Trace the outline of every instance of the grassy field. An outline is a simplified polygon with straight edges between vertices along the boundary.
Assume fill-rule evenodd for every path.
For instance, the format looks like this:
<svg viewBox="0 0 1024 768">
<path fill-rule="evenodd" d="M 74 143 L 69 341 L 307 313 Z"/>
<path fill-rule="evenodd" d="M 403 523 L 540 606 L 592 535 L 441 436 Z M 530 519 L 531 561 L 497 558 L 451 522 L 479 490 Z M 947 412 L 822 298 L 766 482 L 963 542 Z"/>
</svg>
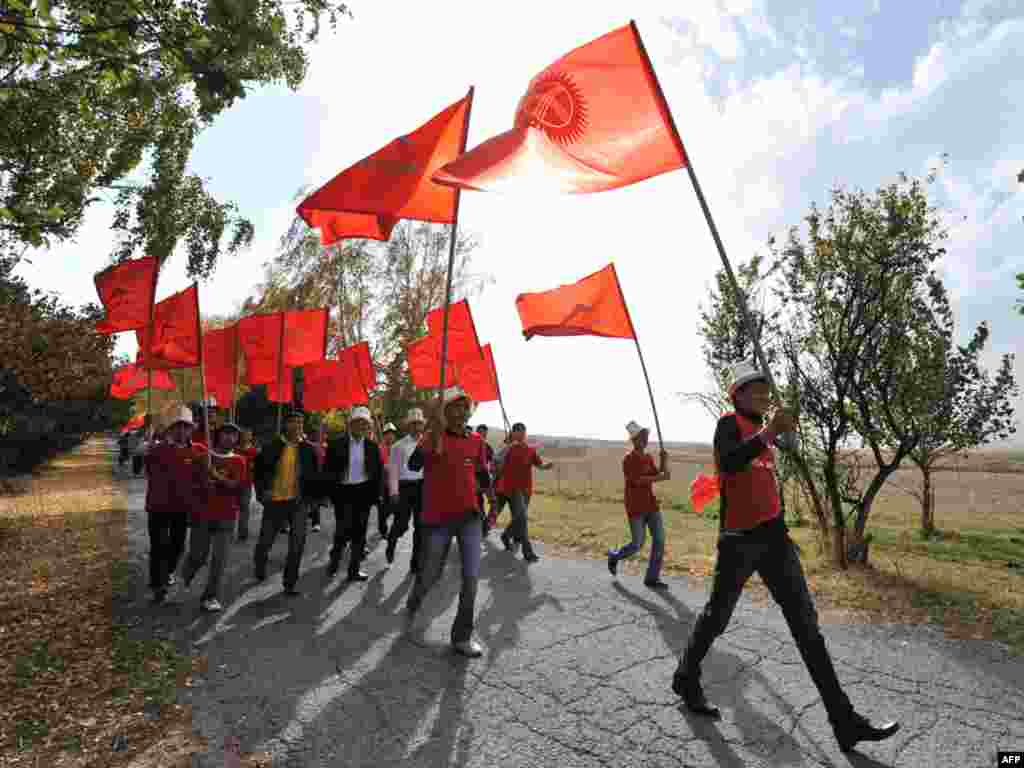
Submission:
<svg viewBox="0 0 1024 768">
<path fill-rule="evenodd" d="M 124 585 L 126 514 L 113 483 L 109 455 L 91 445 L 51 464 L 14 496 L 0 497 L 0 555 L 4 562 L 0 600 L 0 766 L 20 767 L 187 765 L 192 745 L 190 713 L 172 703 L 191 668 L 193 659 L 178 653 L 172 643 L 157 639 L 133 639 L 128 627 L 112 622 L 111 599 Z M 147 762 L 146 748 L 161 743 L 160 761 Z M 173 763 L 167 751 L 178 743 L 183 762 Z"/>
<path fill-rule="evenodd" d="M 935 475 L 937 538 L 925 541 L 918 535 L 919 503 L 905 490 L 919 487 L 919 472 L 901 470 L 884 489 L 873 510 L 867 530 L 873 535 L 870 566 L 837 573 L 822 554 L 819 536 L 810 517 L 803 526 L 791 524 L 791 534 L 801 548 L 804 564 L 824 621 L 886 621 L 942 623 L 953 636 L 1001 639 L 1024 655 L 1024 455 L 987 453 Z M 628 534 L 622 502 L 621 460 L 625 449 L 547 449 L 544 455 L 557 463 L 555 470 L 535 473 L 537 493 L 531 505 L 531 535 L 547 543 L 549 551 L 604 558 L 607 549 L 625 544 Z M 689 575 L 704 583 L 713 570 L 718 521 L 712 517 L 694 515 L 688 501 L 689 484 L 712 459 L 706 452 L 692 451 L 671 456 L 672 480 L 657 486 L 666 521 L 667 547 L 665 570 L 669 574 Z M 751 581 L 752 593 L 760 599 L 770 599 L 757 576 Z M 640 573 L 646 562 L 640 556 L 623 567 L 627 573 Z"/>
</svg>

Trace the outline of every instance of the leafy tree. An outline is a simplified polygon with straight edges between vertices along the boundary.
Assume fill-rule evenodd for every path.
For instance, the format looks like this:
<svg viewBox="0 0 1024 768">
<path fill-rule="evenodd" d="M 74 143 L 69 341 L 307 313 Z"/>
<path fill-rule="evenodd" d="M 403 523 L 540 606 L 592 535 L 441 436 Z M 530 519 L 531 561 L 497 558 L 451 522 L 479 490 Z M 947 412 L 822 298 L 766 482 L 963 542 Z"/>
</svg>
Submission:
<svg viewBox="0 0 1024 768">
<path fill-rule="evenodd" d="M 253 84 L 283 81 L 294 89 L 303 80 L 308 62 L 303 46 L 317 38 L 324 19 L 333 27 L 348 8 L 333 0 L 21 0 L 7 0 L 0 8 L 0 108 L 8 118 L 0 122 L 0 246 L 9 248 L 18 243 L 40 246 L 72 237 L 89 207 L 106 190 L 116 191 L 114 228 L 123 238 L 114 255 L 121 259 L 142 251 L 166 260 L 181 239 L 187 244 L 190 276 L 208 276 L 216 263 L 223 234 L 230 230 L 229 252 L 250 242 L 253 228 L 232 203 L 219 202 L 206 191 L 203 180 L 185 171 L 197 134 Z M 147 179 L 132 176 L 147 157 L 151 162 Z"/>
</svg>

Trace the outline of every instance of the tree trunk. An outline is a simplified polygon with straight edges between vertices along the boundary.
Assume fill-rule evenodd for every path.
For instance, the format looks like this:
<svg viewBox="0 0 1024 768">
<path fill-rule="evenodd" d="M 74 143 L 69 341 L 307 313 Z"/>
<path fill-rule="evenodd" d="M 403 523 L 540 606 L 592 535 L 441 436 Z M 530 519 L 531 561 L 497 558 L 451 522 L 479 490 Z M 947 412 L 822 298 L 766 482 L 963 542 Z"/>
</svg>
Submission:
<svg viewBox="0 0 1024 768">
<path fill-rule="evenodd" d="M 828 495 L 830 501 L 834 526 L 833 539 L 833 565 L 840 570 L 846 570 L 848 566 L 846 539 L 845 520 L 843 514 L 841 496 L 839 490 L 839 484 L 835 468 L 835 456 L 834 452 L 827 456 L 824 471 Z"/>
<path fill-rule="evenodd" d="M 931 475 L 932 469 L 930 465 L 925 464 L 920 466 L 922 477 L 922 502 L 921 531 L 926 537 L 932 535 L 935 529 L 934 520 L 934 491 L 931 480 Z"/>
<path fill-rule="evenodd" d="M 826 551 L 831 539 L 831 533 L 826 512 L 821 498 L 815 485 L 809 468 L 803 456 L 799 452 L 793 451 L 792 456 L 797 467 L 804 488 L 810 497 L 815 515 L 818 522 L 819 530 Z"/>
</svg>

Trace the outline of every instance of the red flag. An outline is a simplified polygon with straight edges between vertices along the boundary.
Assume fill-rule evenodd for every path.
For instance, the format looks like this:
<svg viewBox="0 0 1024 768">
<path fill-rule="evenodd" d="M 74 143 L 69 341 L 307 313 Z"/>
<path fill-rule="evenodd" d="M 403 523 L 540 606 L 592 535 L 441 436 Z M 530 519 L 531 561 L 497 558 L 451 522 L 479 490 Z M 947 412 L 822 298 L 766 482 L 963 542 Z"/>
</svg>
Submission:
<svg viewBox="0 0 1024 768">
<path fill-rule="evenodd" d="M 392 216 L 344 212 L 310 210 L 304 217 L 311 227 L 320 229 L 321 245 L 329 246 L 348 238 L 363 238 L 386 242 L 390 239 L 391 233 L 398 220 Z"/>
<path fill-rule="evenodd" d="M 203 356 L 205 379 L 208 394 L 214 397 L 219 406 L 229 407 L 234 403 L 238 366 L 238 325 L 234 324 L 228 327 L 209 331 L 203 335 Z"/>
<path fill-rule="evenodd" d="M 96 326 L 98 332 L 107 335 L 124 331 L 146 328 L 149 322 L 151 306 L 155 300 L 156 283 L 159 264 L 155 257 L 144 257 L 140 259 L 125 261 L 94 275 L 94 283 L 107 315 Z"/>
<path fill-rule="evenodd" d="M 130 399 L 136 392 L 146 389 L 149 381 L 148 371 L 133 364 L 127 364 L 120 367 L 113 372 L 113 378 L 109 396 L 118 399 Z M 175 390 L 175 384 L 168 373 L 162 370 L 152 371 L 152 389 L 157 390 Z"/>
<path fill-rule="evenodd" d="M 285 317 L 284 364 L 287 367 L 298 367 L 324 359 L 326 350 L 328 319 L 328 308 L 309 310 L 297 310 L 287 311 Z"/>
<path fill-rule="evenodd" d="M 364 341 L 350 346 L 340 351 L 337 358 L 344 366 L 345 375 L 359 381 L 363 389 L 368 392 L 376 388 L 376 371 L 371 357 L 368 343 Z"/>
<path fill-rule="evenodd" d="M 570 52 L 533 78 L 518 105 L 512 130 L 491 138 L 442 168 L 433 178 L 440 183 L 473 190 L 523 189 L 569 193 L 597 192 L 624 186 L 685 166 L 687 157 L 635 25 L 628 24 Z"/>
<path fill-rule="evenodd" d="M 247 316 L 238 321 L 239 343 L 245 359 L 246 367 L 246 380 L 249 385 L 264 384 L 274 381 L 278 378 L 283 314 L 279 312 L 271 314 Z"/>
<path fill-rule="evenodd" d="M 149 369 L 167 369 L 197 367 L 200 362 L 200 323 L 197 285 L 193 286 L 171 296 L 155 305 L 153 316 L 153 333 L 151 346 L 148 342 L 148 329 L 136 330 L 136 337 L 139 347 L 142 367 Z"/>
<path fill-rule="evenodd" d="M 406 355 L 410 379 L 414 387 L 418 389 L 430 389 L 439 387 L 441 366 L 440 362 L 441 342 L 440 338 L 432 335 L 428 335 L 406 344 Z M 445 371 L 445 379 L 449 382 L 456 382 L 454 362 L 449 358 L 446 362 Z"/>
<path fill-rule="evenodd" d="M 282 403 L 292 403 L 294 400 L 294 369 L 290 367 L 285 367 L 281 375 L 281 380 L 279 383 L 276 377 L 266 384 L 268 401 Z"/>
<path fill-rule="evenodd" d="M 700 472 L 692 482 L 690 491 L 691 505 L 697 514 L 701 514 L 705 506 L 719 496 L 720 492 L 719 479 L 717 474 L 708 475 Z"/>
<path fill-rule="evenodd" d="M 146 413 L 141 413 L 133 417 L 120 429 L 121 433 L 125 433 L 131 431 L 142 428 L 145 425 Z"/>
<path fill-rule="evenodd" d="M 360 376 L 353 376 L 346 363 L 338 360 L 325 360 L 309 364 L 303 367 L 303 406 L 308 411 L 325 411 L 335 408 L 349 408 L 356 404 L 369 404 L 369 396 Z"/>
<path fill-rule="evenodd" d="M 413 132 L 396 139 L 375 153 L 343 171 L 301 203 L 296 212 L 312 227 L 321 226 L 321 240 L 334 242 L 345 237 L 365 237 L 374 232 L 389 236 L 395 220 L 401 218 L 440 223 L 453 223 L 456 209 L 455 189 L 434 184 L 430 179 L 434 172 L 464 151 L 472 96 L 472 88 L 467 96 L 446 108 Z M 328 218 L 331 213 L 366 214 L 373 218 Z"/>
<path fill-rule="evenodd" d="M 452 383 L 458 383 L 469 396 L 477 403 L 496 401 L 500 399 L 491 345 L 487 344 L 482 348 L 483 354 L 483 359 L 478 361 L 468 361 L 456 363 L 457 381 Z"/>
<path fill-rule="evenodd" d="M 635 334 L 613 263 L 605 268 L 573 284 L 565 285 L 545 292 L 520 294 L 515 301 L 527 341 L 535 335 L 554 336 L 591 335 L 618 338 L 635 338 Z"/>
<path fill-rule="evenodd" d="M 468 300 L 464 299 L 449 306 L 448 340 L 447 357 L 455 362 L 472 361 L 483 361 L 483 355 Z M 428 334 L 441 340 L 443 333 L 444 306 L 431 310 L 427 315 Z"/>
</svg>

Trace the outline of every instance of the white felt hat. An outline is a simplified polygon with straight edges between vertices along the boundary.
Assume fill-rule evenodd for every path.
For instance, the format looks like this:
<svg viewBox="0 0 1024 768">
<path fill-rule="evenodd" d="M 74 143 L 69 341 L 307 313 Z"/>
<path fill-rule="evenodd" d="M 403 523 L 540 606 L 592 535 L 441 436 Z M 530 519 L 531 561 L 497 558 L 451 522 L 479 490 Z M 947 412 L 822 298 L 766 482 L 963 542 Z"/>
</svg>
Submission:
<svg viewBox="0 0 1024 768">
<path fill-rule="evenodd" d="M 186 406 L 181 406 L 181 407 L 171 412 L 171 419 L 168 426 L 172 427 L 179 423 L 184 423 L 190 426 L 194 426 L 194 422 L 192 412 L 190 408 Z"/>
<path fill-rule="evenodd" d="M 751 363 L 747 362 L 743 362 L 733 366 L 731 380 L 728 392 L 729 396 L 733 397 L 738 389 L 748 383 L 759 380 L 764 381 L 768 379 L 763 371 Z"/>
<path fill-rule="evenodd" d="M 372 417 L 369 409 L 364 406 L 358 406 L 352 409 L 349 420 L 352 421 L 359 420 L 363 420 L 369 423 L 372 423 Z"/>
<path fill-rule="evenodd" d="M 648 427 L 643 427 L 634 421 L 631 421 L 625 426 L 631 440 L 636 438 L 641 432 L 649 432 Z"/>
</svg>

